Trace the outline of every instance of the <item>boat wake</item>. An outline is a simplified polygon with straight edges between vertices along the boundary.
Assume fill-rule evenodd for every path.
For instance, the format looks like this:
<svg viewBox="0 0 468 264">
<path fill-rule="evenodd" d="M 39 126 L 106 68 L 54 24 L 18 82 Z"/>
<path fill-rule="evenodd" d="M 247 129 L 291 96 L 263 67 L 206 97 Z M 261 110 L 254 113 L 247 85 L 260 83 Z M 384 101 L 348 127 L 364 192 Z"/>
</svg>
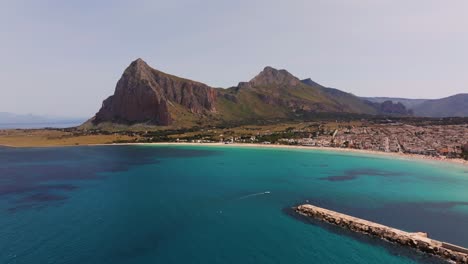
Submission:
<svg viewBox="0 0 468 264">
<path fill-rule="evenodd" d="M 266 191 L 264 192 L 256 193 L 240 197 L 240 198 L 237 199 L 240 200 L 252 197 L 261 195 L 270 194 L 270 191 Z"/>
</svg>

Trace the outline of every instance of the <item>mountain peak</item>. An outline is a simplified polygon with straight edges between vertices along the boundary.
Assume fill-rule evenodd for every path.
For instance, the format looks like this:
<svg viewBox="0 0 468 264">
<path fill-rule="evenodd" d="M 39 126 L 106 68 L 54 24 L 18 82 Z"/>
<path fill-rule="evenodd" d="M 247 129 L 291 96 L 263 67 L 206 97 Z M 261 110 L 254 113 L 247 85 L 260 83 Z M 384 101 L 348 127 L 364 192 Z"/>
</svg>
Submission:
<svg viewBox="0 0 468 264">
<path fill-rule="evenodd" d="M 263 70 L 264 71 L 279 71 L 279 70 L 270 66 L 265 66 Z"/>
<path fill-rule="evenodd" d="M 151 68 L 143 59 L 139 58 L 137 59 L 132 62 L 131 63 L 128 68 L 142 69 L 145 68 Z"/>
<path fill-rule="evenodd" d="M 300 80 L 287 71 L 283 69 L 278 70 L 270 66 L 266 66 L 258 75 L 253 78 L 250 82 L 253 86 L 268 85 L 283 85 L 296 86 L 300 84 Z"/>
<path fill-rule="evenodd" d="M 143 79 L 147 79 L 147 80 L 151 79 L 153 75 L 157 72 L 146 63 L 143 59 L 139 58 L 130 63 L 130 64 L 125 70 L 123 74 L 123 75 L 128 77 L 130 78 Z"/>
</svg>

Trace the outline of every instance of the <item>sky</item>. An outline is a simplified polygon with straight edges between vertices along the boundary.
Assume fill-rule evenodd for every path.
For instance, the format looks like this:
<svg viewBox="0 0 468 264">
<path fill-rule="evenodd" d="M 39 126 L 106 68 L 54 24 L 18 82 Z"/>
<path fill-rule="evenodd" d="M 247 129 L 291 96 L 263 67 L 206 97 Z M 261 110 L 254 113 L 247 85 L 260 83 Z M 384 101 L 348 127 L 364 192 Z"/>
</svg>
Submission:
<svg viewBox="0 0 468 264">
<path fill-rule="evenodd" d="M 382 96 L 416 98 L 438 98 L 468 91 L 468 1 L 400 0 L 217 0 L 196 1 L 182 0 L 153 1 L 145 0 L 112 1 L 84 0 L 77 1 L 54 0 L 0 0 L 0 112 L 29 113 L 45 115 L 77 117 L 90 117 L 97 112 L 103 100 L 114 92 L 115 85 L 125 68 L 135 59 L 142 58 L 152 67 L 168 73 L 202 82 L 214 87 L 233 87 L 240 81 L 248 81 L 266 66 L 285 69 L 301 79 L 310 78 L 324 86 L 337 88 L 361 96 Z"/>
</svg>

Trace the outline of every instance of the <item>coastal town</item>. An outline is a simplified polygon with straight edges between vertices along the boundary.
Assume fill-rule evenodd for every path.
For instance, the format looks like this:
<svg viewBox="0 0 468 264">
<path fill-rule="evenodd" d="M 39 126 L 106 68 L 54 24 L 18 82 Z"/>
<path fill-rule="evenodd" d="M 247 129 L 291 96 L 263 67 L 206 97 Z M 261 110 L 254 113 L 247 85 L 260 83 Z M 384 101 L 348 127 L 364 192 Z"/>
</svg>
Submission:
<svg viewBox="0 0 468 264">
<path fill-rule="evenodd" d="M 464 119 L 449 120 L 445 119 L 433 120 L 422 119 L 418 120 L 398 120 L 381 119 L 377 120 L 348 120 L 297 122 L 216 127 L 201 127 L 153 130 L 144 128 L 107 131 L 103 130 L 78 128 L 25 130 L 20 129 L 12 130 L 0 130 L 0 145 L 7 146 L 41 146 L 131 143 L 159 143 L 163 142 L 182 143 L 206 143 L 284 145 L 347 149 L 406 154 L 421 155 L 433 158 L 452 159 L 463 159 L 468 160 L 468 122 Z"/>
<path fill-rule="evenodd" d="M 377 125 L 367 126 L 338 128 L 333 130 L 325 130 L 318 134 L 305 138 L 294 139 L 288 138 L 283 138 L 278 141 L 290 144 L 294 144 L 310 146 L 347 148 L 389 152 L 395 152 L 433 156 L 443 156 L 449 158 L 462 158 L 464 150 L 468 150 L 468 126 L 464 125 L 440 126 L 429 126 L 421 127 L 404 124 L 392 124 L 390 125 Z"/>
<path fill-rule="evenodd" d="M 468 159 L 468 124 L 464 123 L 447 124 L 391 121 L 391 119 L 379 122 L 359 121 L 348 121 L 304 122 L 285 127 L 270 126 L 262 127 L 249 126 L 231 129 L 224 129 L 218 134 L 216 129 L 210 129 L 188 136 L 180 135 L 176 138 L 170 136 L 168 141 L 200 143 L 221 142 L 227 144 L 236 143 L 274 144 L 340 148 L 384 152 L 421 155 L 442 158 L 449 158 Z"/>
</svg>

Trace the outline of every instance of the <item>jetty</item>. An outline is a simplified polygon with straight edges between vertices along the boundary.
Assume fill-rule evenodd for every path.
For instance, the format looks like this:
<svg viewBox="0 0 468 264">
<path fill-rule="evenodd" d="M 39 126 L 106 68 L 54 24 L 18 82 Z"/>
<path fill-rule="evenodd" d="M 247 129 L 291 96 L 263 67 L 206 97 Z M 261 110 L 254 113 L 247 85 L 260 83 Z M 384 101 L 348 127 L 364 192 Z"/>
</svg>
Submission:
<svg viewBox="0 0 468 264">
<path fill-rule="evenodd" d="M 294 210 L 301 215 L 325 222 L 345 229 L 364 234 L 415 249 L 425 253 L 437 256 L 448 261 L 457 263 L 468 264 L 468 249 L 463 247 L 440 241 L 434 240 L 429 238 L 426 233 L 419 232 L 413 233 L 404 231 L 348 215 L 308 204 L 295 207 Z"/>
</svg>

